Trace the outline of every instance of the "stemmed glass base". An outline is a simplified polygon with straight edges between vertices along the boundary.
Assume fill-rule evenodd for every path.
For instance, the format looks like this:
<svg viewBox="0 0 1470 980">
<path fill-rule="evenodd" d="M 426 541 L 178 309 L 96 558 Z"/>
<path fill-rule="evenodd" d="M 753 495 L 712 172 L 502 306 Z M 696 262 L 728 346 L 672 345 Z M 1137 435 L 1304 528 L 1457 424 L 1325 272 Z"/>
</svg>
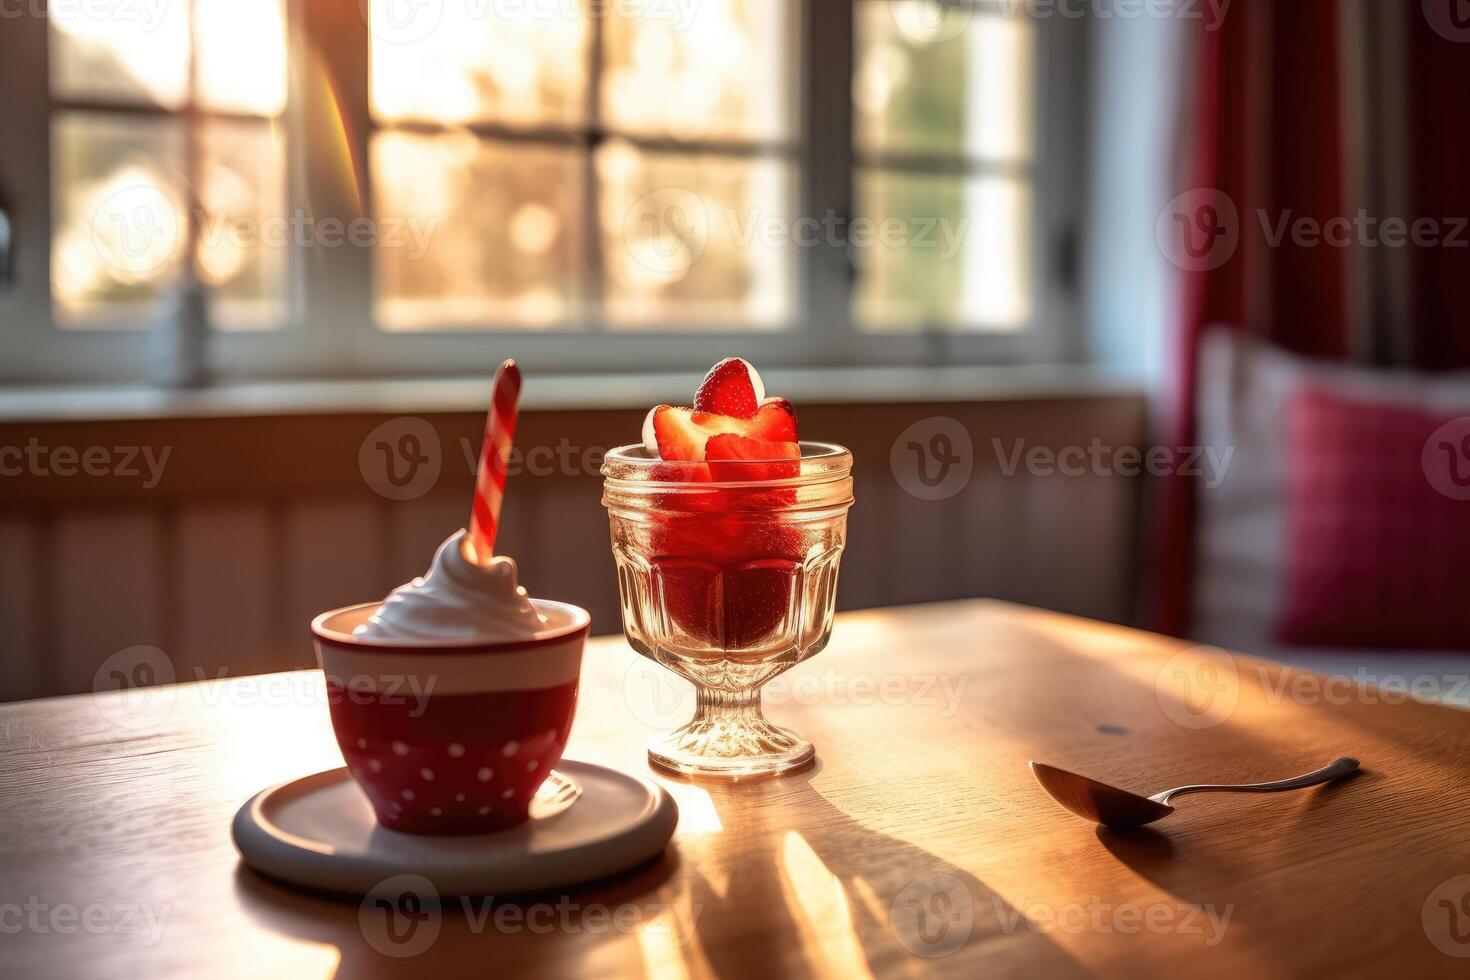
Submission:
<svg viewBox="0 0 1470 980">
<path fill-rule="evenodd" d="M 733 779 L 771 776 L 791 771 L 809 764 L 815 755 L 813 746 L 794 732 L 771 724 L 761 713 L 760 690 L 756 689 L 735 693 L 699 688 L 695 717 L 685 726 L 650 741 L 648 748 L 649 763 L 656 769 L 676 775 Z"/>
</svg>

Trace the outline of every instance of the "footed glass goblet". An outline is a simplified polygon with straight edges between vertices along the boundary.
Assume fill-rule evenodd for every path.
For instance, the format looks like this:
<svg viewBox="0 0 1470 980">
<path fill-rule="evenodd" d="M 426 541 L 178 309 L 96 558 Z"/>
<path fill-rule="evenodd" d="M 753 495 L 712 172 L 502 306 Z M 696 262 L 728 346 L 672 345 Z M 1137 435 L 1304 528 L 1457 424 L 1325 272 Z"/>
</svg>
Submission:
<svg viewBox="0 0 1470 980">
<path fill-rule="evenodd" d="M 610 451 L 602 469 L 626 637 L 637 652 L 694 683 L 697 709 L 690 723 L 649 743 L 649 761 L 656 768 L 676 774 L 736 778 L 778 774 L 801 766 L 813 759 L 814 747 L 795 733 L 769 723 L 761 712 L 761 688 L 769 680 L 824 649 L 830 636 L 834 615 L 838 568 L 846 537 L 846 513 L 853 502 L 850 451 L 837 445 L 802 442 L 799 459 L 704 462 L 665 462 L 639 444 Z"/>
</svg>

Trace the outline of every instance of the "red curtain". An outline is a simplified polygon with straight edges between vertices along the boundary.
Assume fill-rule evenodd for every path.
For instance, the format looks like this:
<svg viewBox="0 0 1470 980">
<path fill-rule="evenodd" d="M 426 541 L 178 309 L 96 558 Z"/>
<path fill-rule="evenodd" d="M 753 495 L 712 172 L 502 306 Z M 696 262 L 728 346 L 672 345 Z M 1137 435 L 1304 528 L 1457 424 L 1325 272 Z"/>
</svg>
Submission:
<svg viewBox="0 0 1470 980">
<path fill-rule="evenodd" d="M 1236 0 L 1222 25 L 1191 38 L 1190 92 L 1181 121 L 1184 189 L 1220 191 L 1234 204 L 1240 224 L 1239 245 L 1230 259 L 1211 271 L 1185 272 L 1170 439 L 1179 448 L 1194 444 L 1198 340 L 1205 327 L 1220 325 L 1243 330 L 1300 355 L 1337 360 L 1363 354 L 1366 331 L 1408 331 L 1406 342 L 1385 347 L 1411 350 L 1413 362 L 1424 369 L 1470 366 L 1470 332 L 1463 321 L 1470 306 L 1470 248 L 1410 249 L 1411 323 L 1377 322 L 1377 311 L 1358 308 L 1362 271 L 1378 268 L 1377 257 L 1365 261 L 1361 242 L 1347 248 L 1271 240 L 1283 220 L 1353 218 L 1361 210 L 1375 211 L 1361 193 L 1384 177 L 1385 162 L 1397 152 L 1408 184 L 1402 197 L 1413 214 L 1375 217 L 1433 217 L 1447 235 L 1457 215 L 1470 216 L 1470 40 L 1452 40 L 1420 14 L 1420 3 L 1400 4 L 1402 50 L 1381 51 L 1393 38 L 1343 0 Z M 1189 634 L 1197 488 L 1187 479 L 1173 478 L 1163 487 L 1153 569 L 1153 626 L 1174 635 Z M 1381 138 L 1383 84 L 1390 80 L 1405 94 L 1406 145 L 1374 153 L 1373 141 Z M 1367 66 L 1403 74 L 1398 79 L 1375 78 Z"/>
<path fill-rule="evenodd" d="M 1407 44 L 1409 114 L 1410 205 L 1414 215 L 1441 221 L 1447 237 L 1455 231 L 1451 226 L 1470 220 L 1470 23 L 1463 21 L 1463 0 L 1435 0 L 1443 5 L 1445 19 L 1432 23 L 1428 16 L 1411 18 Z M 1418 366 L 1430 370 L 1470 367 L 1470 227 L 1459 228 L 1457 245 L 1412 250 L 1412 303 L 1415 360 Z"/>
</svg>

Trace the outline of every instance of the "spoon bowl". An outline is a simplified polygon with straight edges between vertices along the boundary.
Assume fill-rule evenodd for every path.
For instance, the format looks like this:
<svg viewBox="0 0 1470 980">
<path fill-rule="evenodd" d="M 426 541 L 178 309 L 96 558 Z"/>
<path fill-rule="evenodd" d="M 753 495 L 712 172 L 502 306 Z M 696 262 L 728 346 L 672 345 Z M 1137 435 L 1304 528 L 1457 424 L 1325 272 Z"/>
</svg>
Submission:
<svg viewBox="0 0 1470 980">
<path fill-rule="evenodd" d="M 1145 797 L 1076 773 L 1035 761 L 1030 762 L 1031 770 L 1046 791 L 1066 809 L 1084 819 L 1116 829 L 1139 827 L 1157 821 L 1176 811 L 1170 800 L 1179 796 L 1207 792 L 1262 793 L 1289 791 L 1326 783 L 1358 770 L 1359 761 L 1349 758 L 1339 758 L 1327 766 L 1300 776 L 1270 782 L 1234 785 L 1200 784 L 1183 786 Z"/>
<path fill-rule="evenodd" d="M 1144 826 L 1174 813 L 1174 807 L 1080 775 L 1039 762 L 1031 761 L 1030 768 L 1044 789 L 1065 808 L 1083 819 L 1115 828 Z"/>
</svg>

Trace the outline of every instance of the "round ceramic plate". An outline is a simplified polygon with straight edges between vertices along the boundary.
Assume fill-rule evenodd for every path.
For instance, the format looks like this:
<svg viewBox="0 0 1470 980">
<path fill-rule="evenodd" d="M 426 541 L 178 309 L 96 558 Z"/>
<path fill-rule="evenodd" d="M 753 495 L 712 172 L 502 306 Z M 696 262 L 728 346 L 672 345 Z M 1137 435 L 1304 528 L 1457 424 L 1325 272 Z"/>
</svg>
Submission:
<svg viewBox="0 0 1470 980">
<path fill-rule="evenodd" d="M 670 795 L 650 781 L 593 764 L 563 760 L 537 793 L 528 822 L 497 833 L 465 836 L 416 836 L 388 830 L 378 825 L 369 803 L 343 767 L 264 789 L 240 808 L 233 822 L 233 838 L 246 864 L 264 874 L 312 888 L 363 896 L 392 875 L 409 873 L 425 876 L 442 895 L 510 893 L 559 888 L 617 873 L 658 855 L 668 843 L 677 822 L 677 809 Z"/>
</svg>

